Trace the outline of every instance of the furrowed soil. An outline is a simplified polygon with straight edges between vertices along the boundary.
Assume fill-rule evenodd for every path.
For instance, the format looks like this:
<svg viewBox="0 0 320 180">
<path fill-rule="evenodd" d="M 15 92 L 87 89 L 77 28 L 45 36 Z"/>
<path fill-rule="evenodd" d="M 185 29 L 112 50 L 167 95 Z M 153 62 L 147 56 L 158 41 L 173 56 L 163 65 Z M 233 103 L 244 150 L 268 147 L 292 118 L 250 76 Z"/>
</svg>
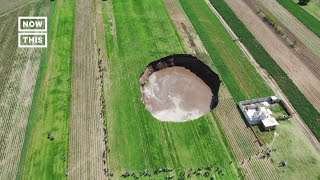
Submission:
<svg viewBox="0 0 320 180">
<path fill-rule="evenodd" d="M 271 2 L 268 0 L 263 0 L 259 1 L 268 9 L 268 11 L 272 13 L 279 21 L 282 24 L 292 33 L 294 34 L 296 38 L 312 51 L 315 54 L 319 57 L 320 57 L 320 38 L 315 34 L 301 22 L 293 15 L 286 9 L 275 0 L 271 0 Z"/>
<path fill-rule="evenodd" d="M 75 11 L 74 49 L 73 53 L 71 87 L 72 91 L 70 129 L 69 156 L 70 154 L 68 175 L 70 179 L 104 179 L 103 162 L 103 153 L 105 149 L 103 128 L 104 128 L 103 120 L 99 113 L 101 108 L 99 99 L 102 95 L 99 86 L 98 49 L 96 41 L 96 9 L 95 5 L 96 1 L 92 0 L 85 0 L 81 1 L 77 1 Z"/>
<path fill-rule="evenodd" d="M 223 129 L 225 135 L 229 143 L 236 158 L 235 162 L 241 169 L 244 175 L 245 179 L 255 179 L 263 177 L 267 177 L 270 179 L 278 179 L 279 175 L 272 173 L 275 169 L 271 163 L 264 159 L 259 159 L 257 152 L 261 152 L 262 148 L 259 144 L 256 137 L 249 127 L 245 123 L 240 112 L 237 108 L 236 101 L 232 97 L 229 91 L 225 85 L 222 85 L 220 89 L 219 98 L 219 103 L 217 107 L 214 111 L 214 115 L 219 121 Z M 186 23 L 185 19 L 187 17 L 180 4 L 178 4 L 173 0 L 167 2 L 167 5 L 170 13 L 177 26 L 183 21 L 184 23 L 188 24 L 188 33 L 196 34 L 195 39 L 199 38 L 192 26 L 191 22 Z M 218 21 L 217 17 L 213 18 L 211 10 L 207 7 L 205 3 L 200 3 L 194 2 L 192 3 L 184 3 L 183 5 L 188 7 L 189 12 L 198 12 L 196 17 L 204 21 L 208 21 L 203 17 L 208 17 L 212 18 L 210 22 L 214 21 Z M 208 53 L 205 48 L 201 47 L 204 50 L 198 51 L 198 45 L 193 48 L 200 54 L 207 57 L 206 63 L 211 64 L 212 69 L 215 69 L 215 62 L 211 60 Z M 264 170 L 258 169 L 253 170 L 253 166 L 264 167 Z M 191 45 L 188 39 L 184 39 L 187 47 Z M 182 34 L 187 32 L 180 30 Z M 225 58 L 227 56 L 221 56 L 221 58 Z M 213 39 L 217 39 L 217 37 L 212 37 Z M 200 9 L 203 11 L 196 11 Z"/>
<path fill-rule="evenodd" d="M 308 140 L 303 128 L 301 128 L 299 118 L 298 120 L 295 114 L 292 122 L 288 122 L 284 121 L 282 126 L 277 127 L 276 131 L 282 134 L 277 143 L 273 143 L 265 142 L 263 138 L 267 132 L 261 132 L 258 136 L 260 142 L 264 143 L 263 146 L 259 146 L 258 140 L 252 130 L 246 125 L 242 116 L 239 112 L 237 105 L 230 93 L 233 95 L 239 92 L 229 91 L 223 86 L 220 89 L 219 104 L 214 111 L 214 115 L 218 117 L 234 153 L 245 175 L 245 179 L 278 179 L 282 178 L 287 179 L 295 179 L 317 178 L 318 174 L 314 169 L 318 168 L 320 164 L 318 162 L 320 156 L 314 147 Z M 183 1 L 182 5 L 189 11 L 186 11 L 193 23 L 197 24 L 196 20 L 200 20 L 203 22 L 213 22 L 216 18 L 212 17 L 204 3 L 196 2 Z M 215 26 L 208 24 L 201 29 L 198 29 L 200 26 L 195 27 L 198 31 L 201 38 L 208 37 L 217 40 L 218 37 L 213 37 L 211 29 Z M 268 149 L 277 149 L 276 152 L 272 153 L 271 158 L 263 158 L 263 152 Z M 261 74 L 268 83 L 269 81 L 268 73 L 267 75 L 262 69 L 257 67 L 256 63 L 254 62 L 256 68 Z M 286 168 L 279 168 L 279 161 L 284 160 L 291 164 Z M 278 90 L 277 86 L 273 87 L 271 83 L 273 89 L 277 96 L 284 98 L 282 92 Z M 242 49 L 250 60 L 252 57 L 240 43 L 237 43 Z M 210 6 L 217 16 L 219 15 L 208 0 L 206 3 Z M 308 153 L 297 156 L 298 153 L 303 151 L 308 152 Z M 205 31 L 212 36 L 204 36 Z M 293 144 L 301 144 L 299 143 L 305 144 L 302 146 L 296 146 Z M 227 28 L 226 24 L 222 19 L 220 15 L 219 17 Z M 209 53 L 212 53 L 212 49 L 208 49 Z M 307 159 L 313 159 L 312 163 Z M 304 168 L 299 168 L 303 164 Z M 234 34 L 229 28 L 230 33 Z M 208 41 L 208 40 L 205 41 L 206 46 Z M 173 6 L 175 3 L 171 3 Z M 176 10 L 180 8 L 175 8 Z"/>
<path fill-rule="evenodd" d="M 248 28 L 255 37 L 267 51 L 271 56 L 288 75 L 302 92 L 314 106 L 319 110 L 320 108 L 320 80 L 305 64 L 302 59 L 301 59 L 285 44 L 279 38 L 270 27 L 263 22 L 250 8 L 246 3 L 242 1 L 238 1 L 226 0 L 227 3 L 233 10 L 242 21 Z"/>
<path fill-rule="evenodd" d="M 237 179 L 238 173 L 235 164 L 229 164 L 233 157 L 229 148 L 221 132 L 220 126 L 211 114 L 197 120 L 184 123 L 168 123 L 160 122 L 154 118 L 145 108 L 140 99 L 139 79 L 147 64 L 154 60 L 161 58 L 174 53 L 176 54 L 185 52 L 182 42 L 171 21 L 166 11 L 164 2 L 160 1 L 126 1 L 112 0 L 112 7 L 105 7 L 104 11 L 108 10 L 108 15 L 105 14 L 105 22 L 112 22 L 112 16 L 116 19 L 115 24 L 110 24 L 106 28 L 106 35 L 108 50 L 108 60 L 111 84 L 108 96 L 111 102 L 107 107 L 108 144 L 110 148 L 109 159 L 110 169 L 117 179 L 122 173 L 128 171 L 138 173 L 148 168 L 152 172 L 155 168 L 166 167 L 171 167 L 176 169 L 168 174 L 177 176 L 179 167 L 180 172 L 211 164 L 216 167 L 223 167 L 225 174 L 223 178 Z M 167 174 L 161 174 L 154 177 L 165 178 Z M 218 179 L 222 177 L 216 172 L 213 172 Z M 109 5 L 107 1 L 105 5 Z"/>
<path fill-rule="evenodd" d="M 20 8 L 20 6 L 22 6 L 31 2 L 35 2 L 37 0 L 0 0 L 0 5 L 1 3 L 0 10 L 0 15 L 9 11 L 12 10 L 17 9 L 15 8 Z"/>
<path fill-rule="evenodd" d="M 63 179 L 67 170 L 69 132 L 70 107 L 71 87 L 70 77 L 71 75 L 71 66 L 73 39 L 74 0 L 67 0 L 65 1 L 59 1 L 51 2 L 52 7 L 51 11 L 52 15 L 48 20 L 48 45 L 47 52 L 43 57 L 38 75 L 36 87 L 31 109 L 24 143 L 20 161 L 18 175 L 17 179 Z M 48 133 L 55 138 L 53 141 L 48 138 Z"/>
<path fill-rule="evenodd" d="M 18 48 L 18 28 L 17 26 L 18 16 L 39 16 L 48 15 L 50 4 L 41 2 L 34 2 L 0 17 L 0 130 L 0 179 L 15 179 L 17 174 L 23 144 L 34 92 L 38 72 L 40 64 L 42 50 L 38 49 L 26 48 L 22 49 Z"/>
<path fill-rule="evenodd" d="M 317 151 L 319 148 L 318 144 L 313 144 L 315 139 L 306 128 L 301 119 L 294 113 L 292 120 L 280 122 L 282 124 L 277 127 L 275 131 L 267 132 L 263 132 L 256 126 L 253 127 L 258 134 L 261 143 L 263 143 L 261 150 L 245 159 L 240 163 L 245 166 L 250 170 L 245 170 L 246 176 L 253 172 L 256 177 L 255 178 L 261 179 L 270 178 L 270 175 L 265 174 L 265 172 L 272 173 L 273 178 L 294 179 L 309 179 L 307 178 L 315 179 L 319 177 L 319 173 L 315 169 L 319 168 L 320 163 L 319 162 L 320 155 Z M 247 55 L 250 60 L 261 74 L 267 82 L 269 82 L 277 96 L 281 98 L 285 103 L 290 104 L 280 89 L 270 77 L 264 69 L 261 69 L 241 42 L 238 42 L 238 44 Z M 269 142 L 265 140 L 265 136 L 269 133 L 277 133 L 281 134 L 281 138 L 276 138 L 280 141 L 276 143 Z M 229 30 L 232 35 L 237 38 L 230 28 L 210 3 L 208 0 L 207 3 L 215 14 L 220 17 L 220 19 Z M 263 162 L 273 166 L 275 168 L 268 169 L 268 171 L 261 170 L 262 165 L 258 165 Z M 270 151 L 273 148 L 270 158 L 263 158 L 263 154 L 266 150 Z M 279 166 L 279 162 L 283 160 L 291 164 L 284 168 Z M 239 138 L 236 142 L 242 142 L 243 138 Z M 302 153 L 298 157 L 297 152 L 308 152 L 306 153 Z M 291 105 L 289 105 L 290 111 L 294 111 Z M 296 146 L 296 144 L 305 144 L 302 146 Z M 244 147 L 250 147 L 245 144 L 243 149 L 247 149 Z M 238 132 L 236 129 L 241 129 L 237 128 L 233 131 Z M 225 114 L 230 116 L 231 113 Z M 309 159 L 313 159 L 312 163 Z M 248 177 L 248 179 L 252 179 L 252 177 Z M 240 137 L 237 135 L 233 137 Z M 300 167 L 304 165 L 304 168 Z"/>
</svg>

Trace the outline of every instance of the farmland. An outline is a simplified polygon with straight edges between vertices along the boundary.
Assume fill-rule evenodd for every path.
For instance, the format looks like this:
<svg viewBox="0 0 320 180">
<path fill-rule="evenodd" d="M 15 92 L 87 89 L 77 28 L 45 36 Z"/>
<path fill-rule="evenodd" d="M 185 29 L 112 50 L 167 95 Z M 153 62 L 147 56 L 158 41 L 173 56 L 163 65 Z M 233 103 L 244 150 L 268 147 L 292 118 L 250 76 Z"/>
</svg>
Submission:
<svg viewBox="0 0 320 180">
<path fill-rule="evenodd" d="M 138 0 L 66 0 L 62 1 L 20 0 L 0 0 L 0 179 L 195 179 L 319 179 L 320 159 L 320 140 L 319 112 L 316 108 L 320 107 L 320 76 L 318 59 L 316 52 L 318 39 L 314 39 L 311 31 L 296 19 L 294 24 L 284 23 L 293 16 L 279 4 L 274 9 L 263 0 L 259 0 L 259 8 L 280 25 L 286 33 L 297 27 L 297 34 L 289 36 L 297 39 L 296 47 L 291 47 L 259 14 L 255 14 L 254 0 L 168 0 L 162 1 Z M 287 109 L 294 111 L 288 120 L 278 121 L 280 125 L 270 131 L 261 125 L 252 126 L 248 124 L 238 106 L 239 101 L 257 98 L 277 95 L 288 107 L 272 106 L 273 116 L 282 116 Z M 18 16 L 48 16 L 48 48 L 18 48 Z M 278 18 L 285 11 L 285 16 Z"/>
<path fill-rule="evenodd" d="M 190 19 L 202 40 L 208 51 L 212 59 L 214 64 L 217 68 L 228 88 L 232 92 L 234 92 L 233 97 L 238 101 L 254 97 L 256 97 L 272 95 L 272 91 L 270 89 L 261 79 L 261 78 L 250 63 L 229 34 L 221 24 L 205 3 L 193 3 L 182 1 L 182 4 Z M 203 28 L 206 27 L 215 27 L 215 31 L 210 31 L 209 34 L 209 29 Z M 205 13 L 194 14 L 200 10 L 207 12 Z M 263 88 L 256 88 L 252 90 L 252 85 L 258 86 Z M 210 21 L 206 21 L 206 15 L 210 17 Z M 192 3 L 197 9 L 190 8 Z"/>
<path fill-rule="evenodd" d="M 284 159 L 288 162 L 289 170 L 287 168 L 285 173 L 282 172 L 282 168 L 275 168 L 280 175 L 281 178 L 286 179 L 316 179 L 320 177 L 320 173 L 316 170 L 320 168 L 320 157 L 318 153 L 312 146 L 310 143 L 305 143 L 307 142 L 306 138 L 300 128 L 298 124 L 292 119 L 288 121 L 281 121 L 279 126 L 276 130 L 268 132 L 262 132 L 257 128 L 255 130 L 263 140 L 265 142 L 265 146 L 271 148 L 277 148 L 277 152 L 273 154 L 272 159 L 272 163 L 275 167 L 279 164 L 275 163 Z"/>
<path fill-rule="evenodd" d="M 312 0 L 305 6 L 299 6 L 302 8 L 307 12 L 317 19 L 319 22 L 320 20 L 320 10 L 319 12 L 320 6 L 320 1 L 318 0 Z M 293 2 L 298 3 L 298 0 L 293 0 Z"/>
<path fill-rule="evenodd" d="M 99 83 L 104 80 L 98 81 L 97 78 L 99 69 L 98 68 L 98 62 L 99 62 L 97 54 L 98 49 L 95 42 L 96 38 L 95 9 L 93 1 L 86 1 L 76 3 L 75 12 L 74 51 L 73 50 L 72 71 L 72 85 L 71 87 L 72 91 L 71 106 L 69 156 L 68 175 L 70 179 L 77 179 L 81 178 L 92 179 L 96 178 L 100 180 L 104 178 L 103 164 L 102 155 L 105 149 L 104 142 L 104 136 L 103 127 L 104 129 L 103 118 L 99 114 L 101 108 L 99 99 L 101 96 L 101 92 Z"/>
<path fill-rule="evenodd" d="M 297 87 L 283 70 L 277 64 L 265 50 L 256 40 L 250 32 L 228 6 L 225 2 L 212 0 L 211 2 L 228 23 L 231 28 L 235 30 L 235 32 L 238 36 L 243 38 L 243 43 L 248 49 L 255 59 L 262 67 L 268 71 L 268 72 L 278 84 L 287 97 L 299 114 L 303 119 L 318 139 L 320 139 L 319 125 L 320 124 L 316 122 L 320 115 L 319 113 L 308 100 L 300 91 Z"/>
<path fill-rule="evenodd" d="M 146 169 L 153 169 L 157 167 L 173 167 L 185 170 L 208 164 L 212 164 L 224 168 L 226 178 L 235 178 L 238 174 L 235 165 L 229 163 L 232 158 L 231 152 L 229 148 L 226 144 L 216 121 L 212 116 L 208 115 L 198 120 L 181 124 L 171 123 L 161 123 L 154 119 L 143 106 L 140 100 L 139 84 L 138 80 L 146 65 L 151 61 L 171 53 L 181 53 L 185 52 L 180 39 L 169 18 L 162 1 L 151 2 L 147 1 L 140 2 L 136 1 L 112 1 L 114 16 L 116 20 L 116 37 L 108 38 L 113 33 L 106 33 L 108 44 L 116 42 L 111 52 L 108 48 L 109 69 L 111 85 L 109 95 L 111 102 L 110 109 L 107 107 L 108 145 L 110 147 L 109 162 L 111 171 L 117 176 L 124 171 L 140 171 Z M 111 19 L 105 19 L 106 23 Z"/>
<path fill-rule="evenodd" d="M 0 0 L 1 7 L 0 8 L 0 14 L 5 13 L 9 11 L 14 11 L 17 9 L 15 8 L 20 8 L 21 6 L 29 4 L 35 1 L 33 0 L 26 0 L 28 1 L 22 0 L 9 0 L 11 1 L 5 0 Z M 27 6 L 26 8 L 28 8 Z"/>
<path fill-rule="evenodd" d="M 299 170 L 298 165 L 299 167 L 301 160 L 307 166 L 317 169 L 319 165 L 318 160 L 320 156 L 313 148 L 311 143 L 307 143 L 308 140 L 299 126 L 297 122 L 288 123 L 289 125 L 283 127 L 288 134 L 288 129 L 296 129 L 290 133 L 295 132 L 300 135 L 287 134 L 281 139 L 281 143 L 277 144 L 269 144 L 267 143 L 261 147 L 257 143 L 257 141 L 249 128 L 245 124 L 241 116 L 233 104 L 234 101 L 227 92 L 221 91 L 220 104 L 216 110 L 214 111 L 216 116 L 221 120 L 221 124 L 226 134 L 228 140 L 245 174 L 248 179 L 264 179 L 267 177 L 273 179 L 283 178 L 285 179 L 294 177 L 294 173 L 298 177 L 305 178 L 312 174 L 312 177 L 317 177 L 318 173 L 310 173 L 313 171 L 311 170 L 307 172 Z M 196 24 L 195 20 L 199 19 L 205 22 L 210 22 L 214 21 L 215 17 L 211 16 L 209 12 L 205 13 L 206 7 L 199 2 L 190 3 L 184 2 L 183 5 L 189 17 L 194 25 Z M 282 153 L 274 153 L 274 159 L 270 160 L 266 160 L 259 158 L 261 157 L 260 152 L 267 148 L 278 148 Z M 289 172 L 283 173 L 279 168 L 277 162 L 281 159 L 288 159 L 292 164 L 289 169 L 285 169 Z M 213 29 L 207 24 L 200 30 L 201 26 L 198 23 L 195 27 L 203 41 L 205 37 L 211 37 L 215 39 L 217 38 L 209 35 L 203 36 L 205 29 Z M 293 156 L 287 154 L 299 151 L 306 151 L 310 152 L 310 157 L 291 155 Z M 293 145 L 292 141 L 301 142 L 306 143 L 305 148 L 301 146 L 297 147 Z M 314 163 L 305 160 L 310 158 L 314 159 Z M 231 94 L 233 95 L 240 92 L 235 92 L 229 89 Z M 285 131 L 279 125 L 279 132 Z M 261 169 L 257 169 L 257 167 L 265 167 L 265 169 L 261 171 Z M 264 132 L 258 135 L 260 136 L 264 136 Z M 280 144 L 286 144 L 286 147 Z M 207 20 L 212 17 L 211 21 Z M 241 131 L 237 131 L 237 129 L 241 129 Z M 205 41 L 204 44 L 208 47 Z M 258 89 L 261 87 L 255 87 Z M 210 32 L 211 35 L 214 33 Z M 226 84 L 229 83 L 225 81 Z"/>
<path fill-rule="evenodd" d="M 74 6 L 74 1 L 58 1 L 53 4 L 52 15 L 49 22 L 53 22 L 49 28 L 49 36 L 51 40 L 46 54 L 42 60 L 32 107 L 30 114 L 23 150 L 21 157 L 19 169 L 18 179 L 60 179 L 64 176 L 67 169 L 68 145 L 70 108 L 70 95 L 71 97 L 70 84 L 71 69 L 73 30 L 73 13 L 69 13 L 69 11 L 73 12 Z M 54 136 L 55 140 L 51 142 L 48 138 L 48 131 Z"/>
<path fill-rule="evenodd" d="M 314 31 L 309 29 L 304 25 L 302 20 L 298 19 L 286 9 L 278 3 L 277 2 L 273 3 L 268 3 L 270 2 L 266 0 L 262 0 L 261 3 L 266 7 L 268 11 L 274 15 L 282 25 L 288 29 L 289 32 L 293 34 L 295 38 L 303 44 L 309 49 L 319 58 L 320 56 L 320 38 L 318 34 Z M 313 28 L 319 30 L 320 26 L 320 21 L 317 22 L 319 23 L 312 22 L 313 26 L 318 26 Z"/>
<path fill-rule="evenodd" d="M 259 145 L 254 134 L 244 122 L 239 111 L 237 110 L 235 102 L 230 93 L 225 85 L 220 86 L 219 100 L 220 102 L 213 115 L 218 118 L 225 135 L 236 157 L 237 162 L 245 175 L 246 179 L 250 179 L 267 177 L 275 179 L 279 176 L 273 173 L 274 168 L 270 162 L 258 159 L 256 153 L 261 151 L 263 149 Z M 218 72 L 214 64 L 192 25 L 180 4 L 173 0 L 165 2 L 167 3 L 168 10 L 180 34 L 183 38 L 183 41 L 186 47 L 188 47 L 188 52 L 195 52 L 199 56 L 213 69 Z M 265 167 L 269 171 L 264 171 L 253 169 L 254 166 Z M 253 161 L 246 161 L 251 157 Z M 186 28 L 181 27 L 182 22 Z M 242 164 L 243 160 L 247 163 Z M 193 38 L 190 38 L 191 34 Z"/>
<path fill-rule="evenodd" d="M 28 121 L 29 113 L 31 106 L 40 62 L 43 52 L 39 49 L 18 49 L 17 46 L 18 35 L 17 30 L 18 20 L 17 16 L 30 15 L 47 15 L 49 12 L 49 3 L 36 2 L 25 6 L 25 7 L 0 16 L 0 99 L 0 179 L 15 179 L 19 164 L 21 151 L 23 146 L 24 137 Z M 39 7 L 42 7 L 41 11 Z"/>
<path fill-rule="evenodd" d="M 288 0 L 277 0 L 277 1 L 298 19 L 307 27 L 312 31 L 318 36 L 320 37 L 320 20 L 317 19 L 302 8 L 293 1 L 292 0 L 286 1 Z"/>
</svg>

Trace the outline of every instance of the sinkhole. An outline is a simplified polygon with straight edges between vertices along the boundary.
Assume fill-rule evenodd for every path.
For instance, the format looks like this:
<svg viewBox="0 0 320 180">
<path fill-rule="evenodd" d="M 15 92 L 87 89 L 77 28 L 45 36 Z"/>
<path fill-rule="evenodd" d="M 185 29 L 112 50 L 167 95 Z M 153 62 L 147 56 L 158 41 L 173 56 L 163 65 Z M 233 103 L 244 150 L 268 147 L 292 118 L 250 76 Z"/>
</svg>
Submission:
<svg viewBox="0 0 320 180">
<path fill-rule="evenodd" d="M 221 82 L 218 75 L 214 72 L 205 64 L 202 61 L 191 55 L 183 54 L 176 54 L 159 59 L 148 64 L 145 70 L 140 77 L 140 87 L 142 96 L 141 99 L 147 109 L 152 115 L 152 116 L 161 121 L 172 122 L 184 122 L 197 119 L 213 110 L 218 105 L 218 94 L 220 83 Z"/>
</svg>

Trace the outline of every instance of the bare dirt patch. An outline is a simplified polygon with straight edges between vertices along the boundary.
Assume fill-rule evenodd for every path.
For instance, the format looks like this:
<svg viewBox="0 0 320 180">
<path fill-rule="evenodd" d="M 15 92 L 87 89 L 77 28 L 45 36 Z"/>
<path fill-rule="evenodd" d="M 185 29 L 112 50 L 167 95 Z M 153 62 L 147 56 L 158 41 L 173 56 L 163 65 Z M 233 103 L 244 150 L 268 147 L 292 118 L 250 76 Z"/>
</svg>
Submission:
<svg viewBox="0 0 320 180">
<path fill-rule="evenodd" d="M 218 100 L 217 94 L 219 89 L 220 83 L 219 76 L 203 63 L 192 56 L 188 55 L 172 55 L 150 63 L 140 80 L 142 96 L 142 100 L 146 107 L 154 117 L 161 121 L 183 122 L 196 119 L 210 112 L 213 108 L 217 106 Z"/>
</svg>

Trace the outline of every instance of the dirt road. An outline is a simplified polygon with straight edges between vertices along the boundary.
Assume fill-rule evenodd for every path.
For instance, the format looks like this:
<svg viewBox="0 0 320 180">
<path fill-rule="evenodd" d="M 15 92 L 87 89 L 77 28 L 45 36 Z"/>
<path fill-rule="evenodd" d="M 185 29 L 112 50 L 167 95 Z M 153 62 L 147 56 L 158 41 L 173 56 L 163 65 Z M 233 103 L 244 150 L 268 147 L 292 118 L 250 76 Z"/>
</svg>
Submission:
<svg viewBox="0 0 320 180">
<path fill-rule="evenodd" d="M 289 47 L 285 45 L 273 31 L 250 9 L 247 4 L 241 1 L 226 0 L 227 4 L 232 8 L 237 15 L 261 44 L 268 52 L 273 58 L 283 69 L 293 81 L 302 92 L 317 109 L 320 110 L 320 81 L 304 63 Z"/>
<path fill-rule="evenodd" d="M 102 179 L 106 178 L 104 172 L 103 154 L 105 150 L 103 117 L 100 116 L 101 106 L 99 98 L 101 97 L 101 93 L 98 62 L 99 56 L 96 39 L 96 12 L 94 0 L 81 0 L 76 3 L 75 19 L 74 40 L 73 60 L 72 67 L 72 89 L 71 108 L 70 131 L 69 154 L 69 167 L 68 174 L 70 179 Z"/>
</svg>

